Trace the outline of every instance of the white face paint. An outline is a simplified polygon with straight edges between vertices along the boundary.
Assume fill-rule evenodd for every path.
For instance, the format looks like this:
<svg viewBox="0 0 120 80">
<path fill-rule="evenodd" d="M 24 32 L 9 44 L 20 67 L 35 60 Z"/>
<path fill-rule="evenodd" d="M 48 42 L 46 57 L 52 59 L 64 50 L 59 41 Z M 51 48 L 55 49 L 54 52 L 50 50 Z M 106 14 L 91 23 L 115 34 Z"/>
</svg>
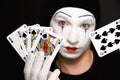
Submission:
<svg viewBox="0 0 120 80">
<path fill-rule="evenodd" d="M 90 44 L 89 33 L 95 29 L 95 20 L 94 15 L 86 10 L 80 8 L 68 7 L 64 7 L 66 8 L 62 8 L 57 11 L 56 11 L 51 20 L 50 25 L 51 26 L 52 26 L 54 32 L 59 35 L 62 35 L 64 39 L 61 49 L 59 51 L 62 56 L 66 58 L 73 59 L 80 57 L 87 49 L 88 48 Z"/>
</svg>

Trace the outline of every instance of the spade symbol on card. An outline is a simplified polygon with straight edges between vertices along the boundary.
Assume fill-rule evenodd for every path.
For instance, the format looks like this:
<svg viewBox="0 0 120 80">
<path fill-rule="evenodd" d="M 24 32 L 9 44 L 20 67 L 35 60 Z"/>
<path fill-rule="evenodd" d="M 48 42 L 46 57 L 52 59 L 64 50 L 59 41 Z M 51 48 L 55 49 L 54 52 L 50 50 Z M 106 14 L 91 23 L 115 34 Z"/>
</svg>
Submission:
<svg viewBox="0 0 120 80">
<path fill-rule="evenodd" d="M 96 39 L 101 39 L 101 35 L 97 34 L 95 38 Z"/>
<path fill-rule="evenodd" d="M 116 32 L 115 35 L 115 36 L 119 37 L 120 36 L 120 32 Z"/>
<path fill-rule="evenodd" d="M 115 39 L 115 43 L 118 44 L 119 44 L 120 40 L 120 39 Z"/>
<path fill-rule="evenodd" d="M 102 35 L 105 36 L 109 35 L 108 34 L 105 30 Z"/>
<path fill-rule="evenodd" d="M 102 43 L 107 43 L 107 39 L 105 38 L 103 38 L 101 42 Z"/>
<path fill-rule="evenodd" d="M 115 30 L 114 28 L 113 28 L 111 28 L 109 29 L 112 34 Z"/>
<path fill-rule="evenodd" d="M 27 37 L 25 36 L 27 36 L 24 32 L 22 36 L 25 38 Z"/>
<path fill-rule="evenodd" d="M 47 34 L 43 34 L 43 38 L 47 38 Z"/>
<path fill-rule="evenodd" d="M 32 33 L 34 36 L 36 34 L 35 30 L 33 30 Z"/>
<path fill-rule="evenodd" d="M 112 42 L 109 42 L 107 46 L 109 47 L 113 47 L 113 46 Z"/>
<path fill-rule="evenodd" d="M 106 46 L 103 45 L 100 49 L 101 50 L 106 50 Z"/>
<path fill-rule="evenodd" d="M 120 24 L 119 26 L 118 24 L 116 29 L 120 30 Z"/>
</svg>

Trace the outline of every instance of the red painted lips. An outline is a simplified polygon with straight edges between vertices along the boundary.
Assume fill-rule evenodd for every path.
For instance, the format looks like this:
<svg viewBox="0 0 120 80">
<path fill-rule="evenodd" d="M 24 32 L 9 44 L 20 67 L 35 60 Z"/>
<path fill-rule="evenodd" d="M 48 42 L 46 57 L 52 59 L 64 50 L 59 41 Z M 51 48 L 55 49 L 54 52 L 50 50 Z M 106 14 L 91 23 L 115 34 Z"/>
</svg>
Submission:
<svg viewBox="0 0 120 80">
<path fill-rule="evenodd" d="M 70 53 L 74 53 L 78 48 L 74 47 L 67 46 L 69 47 L 65 47 L 68 52 Z"/>
</svg>

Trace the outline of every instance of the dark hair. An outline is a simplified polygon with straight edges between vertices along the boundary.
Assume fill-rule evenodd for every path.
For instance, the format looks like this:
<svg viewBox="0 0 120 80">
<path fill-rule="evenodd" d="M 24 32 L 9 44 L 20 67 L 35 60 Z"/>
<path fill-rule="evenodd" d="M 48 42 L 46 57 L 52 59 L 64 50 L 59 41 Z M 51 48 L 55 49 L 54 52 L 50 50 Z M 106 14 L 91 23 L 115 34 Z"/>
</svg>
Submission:
<svg viewBox="0 0 120 80">
<path fill-rule="evenodd" d="M 49 26 L 49 23 L 51 19 L 53 14 L 59 9 L 65 7 L 76 7 L 85 9 L 89 11 L 94 14 L 94 15 L 96 19 L 96 29 L 99 28 L 100 20 L 100 5 L 99 0 L 37 0 L 39 1 L 35 1 L 35 3 L 33 5 L 33 16 L 32 14 L 33 18 L 33 21 L 37 21 L 37 22 L 41 24 L 39 25 L 44 25 Z"/>
</svg>

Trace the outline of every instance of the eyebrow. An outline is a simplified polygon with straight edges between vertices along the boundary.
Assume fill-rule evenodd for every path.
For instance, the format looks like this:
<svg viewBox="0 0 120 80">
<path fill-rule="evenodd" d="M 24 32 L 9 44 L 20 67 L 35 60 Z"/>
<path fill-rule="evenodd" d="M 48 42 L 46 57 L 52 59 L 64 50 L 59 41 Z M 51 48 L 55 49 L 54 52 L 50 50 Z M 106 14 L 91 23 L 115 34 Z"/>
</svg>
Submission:
<svg viewBox="0 0 120 80">
<path fill-rule="evenodd" d="M 78 16 L 78 18 L 89 16 L 94 17 L 93 15 L 81 15 L 83 16 Z"/>
<path fill-rule="evenodd" d="M 64 12 L 60 11 L 56 13 L 55 12 L 54 18 L 58 13 L 62 13 L 66 15 L 67 15 L 67 16 L 72 18 L 73 17 L 68 14 Z M 95 17 L 92 15 L 83 15 L 81 16 L 76 17 L 79 18 L 88 16 Z"/>
<path fill-rule="evenodd" d="M 68 14 L 61 11 L 60 11 L 58 12 L 53 16 L 55 17 L 58 13 L 62 13 L 68 16 L 69 17 L 73 17 L 69 15 Z"/>
</svg>

